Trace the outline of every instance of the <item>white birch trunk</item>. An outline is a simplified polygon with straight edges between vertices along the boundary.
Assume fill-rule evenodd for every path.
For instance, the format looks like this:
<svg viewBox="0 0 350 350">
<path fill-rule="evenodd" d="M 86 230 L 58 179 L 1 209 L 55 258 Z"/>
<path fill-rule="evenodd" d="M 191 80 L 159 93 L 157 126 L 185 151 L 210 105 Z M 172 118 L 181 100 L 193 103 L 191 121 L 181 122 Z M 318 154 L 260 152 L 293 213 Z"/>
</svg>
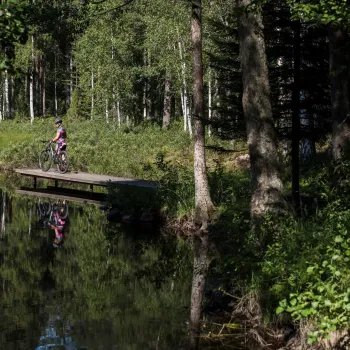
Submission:
<svg viewBox="0 0 350 350">
<path fill-rule="evenodd" d="M 70 93 L 69 100 L 70 106 L 72 102 L 73 90 L 73 62 L 72 51 L 70 51 Z"/>
<path fill-rule="evenodd" d="M 185 99 L 183 91 L 183 88 L 181 88 L 180 94 L 181 98 L 181 104 L 184 120 L 184 130 L 186 133 L 187 129 L 187 115 L 186 108 Z"/>
<path fill-rule="evenodd" d="M 146 100 L 147 88 L 147 84 L 145 81 L 143 92 L 143 120 L 146 120 L 147 118 L 147 107 Z"/>
<path fill-rule="evenodd" d="M 58 115 L 58 106 L 57 89 L 57 60 L 55 55 L 55 59 L 54 78 L 54 95 L 55 113 L 56 118 Z"/>
<path fill-rule="evenodd" d="M 191 137 L 193 133 L 192 130 L 192 125 L 191 112 L 190 103 L 189 105 L 189 100 L 187 100 L 188 102 L 186 105 L 187 114 L 188 130 Z"/>
<path fill-rule="evenodd" d="M 105 111 L 106 119 L 106 123 L 109 124 L 109 108 L 108 110 L 109 104 L 108 99 L 106 99 L 106 106 Z"/>
<path fill-rule="evenodd" d="M 120 102 L 118 98 L 117 103 L 117 112 L 118 128 L 122 127 L 121 126 L 121 119 L 120 106 Z"/>
<path fill-rule="evenodd" d="M 5 72 L 4 88 L 5 108 L 5 115 L 8 120 L 10 117 L 10 113 L 9 96 L 9 82 L 8 73 L 6 69 Z"/>
<path fill-rule="evenodd" d="M 0 120 L 1 122 L 4 118 L 3 117 L 3 97 L 1 93 L 0 94 Z M 0 86 L 1 88 L 1 83 Z"/>
<path fill-rule="evenodd" d="M 29 222 L 28 229 L 28 233 L 29 237 L 31 235 L 31 231 L 32 217 L 32 208 L 30 208 L 29 213 Z"/>
<path fill-rule="evenodd" d="M 94 74 L 92 70 L 91 77 L 91 120 L 93 120 L 94 112 Z"/>
<path fill-rule="evenodd" d="M 211 137 L 211 133 L 212 133 L 210 122 L 212 118 L 212 84 L 211 69 L 209 69 L 209 74 L 208 91 L 208 118 L 209 122 L 208 127 L 208 136 Z"/>
<path fill-rule="evenodd" d="M 3 102 L 0 94 L 0 121 L 4 120 L 3 119 L 2 106 L 2 102 Z"/>
<path fill-rule="evenodd" d="M 183 57 L 183 51 L 182 44 L 179 39 L 178 44 L 181 63 L 182 88 L 183 96 L 182 104 L 183 108 L 184 120 L 184 131 L 187 131 L 187 127 L 191 136 L 192 136 L 191 117 L 190 119 L 188 104 L 188 95 L 187 91 L 186 74 L 186 64 Z"/>
<path fill-rule="evenodd" d="M 5 233 L 6 226 L 5 223 L 6 204 L 6 197 L 5 192 L 2 192 L 2 207 L 1 220 L 1 224 L 0 229 L 1 235 L 2 237 L 4 232 Z"/>
<path fill-rule="evenodd" d="M 112 101 L 113 107 L 112 105 L 113 109 L 113 127 L 115 131 L 116 128 L 116 116 L 117 112 L 116 101 L 115 93 L 115 89 L 113 86 L 112 91 Z"/>
<path fill-rule="evenodd" d="M 29 97 L 30 115 L 30 120 L 32 125 L 34 121 L 34 57 L 34 38 L 32 35 L 31 39 L 32 43 L 32 66 L 30 75 L 29 88 Z"/>
</svg>

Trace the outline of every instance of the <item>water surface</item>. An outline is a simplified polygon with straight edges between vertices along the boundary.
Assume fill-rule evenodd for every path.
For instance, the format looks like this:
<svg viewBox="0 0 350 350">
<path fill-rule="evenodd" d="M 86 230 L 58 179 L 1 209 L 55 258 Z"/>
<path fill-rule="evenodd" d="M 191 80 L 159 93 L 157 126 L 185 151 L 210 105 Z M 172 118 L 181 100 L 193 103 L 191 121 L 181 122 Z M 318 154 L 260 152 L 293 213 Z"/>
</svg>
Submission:
<svg viewBox="0 0 350 350">
<path fill-rule="evenodd" d="M 0 189 L 0 339 L 1 349 L 124 349 L 185 349 L 187 344 L 189 307 L 192 271 L 191 254 L 188 244 L 163 234 L 156 228 L 129 227 L 108 223 L 103 212 L 96 206 L 69 202 L 62 212 L 55 206 L 56 200 L 46 200 L 20 196 Z"/>
</svg>

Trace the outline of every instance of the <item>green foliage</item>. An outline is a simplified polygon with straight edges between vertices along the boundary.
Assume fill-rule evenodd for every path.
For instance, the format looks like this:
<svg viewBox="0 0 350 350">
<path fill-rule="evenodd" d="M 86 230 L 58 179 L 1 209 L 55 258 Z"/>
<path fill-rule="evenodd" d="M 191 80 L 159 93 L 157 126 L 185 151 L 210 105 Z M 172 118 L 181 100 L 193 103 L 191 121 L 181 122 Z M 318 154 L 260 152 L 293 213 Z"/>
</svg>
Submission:
<svg viewBox="0 0 350 350">
<path fill-rule="evenodd" d="M 13 70 L 14 47 L 16 43 L 25 43 L 28 37 L 23 4 L 22 4 L 15 0 L 11 0 L 0 4 L 0 31 L 1 35 L 0 40 L 0 46 L 2 50 L 2 57 L 0 63 L 0 71 L 6 70 L 11 71 Z"/>
<path fill-rule="evenodd" d="M 349 5 L 347 4 L 347 0 L 309 0 L 300 2 L 295 0 L 287 0 L 292 7 L 293 11 L 293 17 L 307 22 L 308 21 L 315 22 L 319 24 L 326 24 L 333 23 L 333 24 L 347 27 L 350 23 L 349 21 L 350 9 Z"/>
<path fill-rule="evenodd" d="M 176 216 L 181 217 L 185 216 L 192 217 L 194 209 L 194 176 L 193 169 L 179 163 L 175 165 L 170 162 L 165 160 L 165 156 L 164 152 L 159 152 L 156 159 L 157 168 L 162 172 L 162 175 L 159 184 L 159 196 L 162 200 L 164 210 L 171 216 Z"/>
<path fill-rule="evenodd" d="M 328 214 L 324 224 L 323 236 L 324 235 L 330 238 L 326 241 L 322 240 L 318 245 L 318 254 L 314 257 L 310 256 L 306 264 L 304 272 L 304 278 L 300 281 L 296 280 L 298 276 L 294 273 L 289 278 L 294 278 L 298 293 L 291 293 L 289 299 L 281 301 L 277 313 L 285 311 L 291 314 L 294 319 L 299 320 L 303 318 L 307 318 L 311 320 L 316 330 L 309 334 L 309 342 L 313 342 L 329 336 L 330 332 L 343 329 L 347 327 L 350 314 L 350 297 L 349 278 L 350 270 L 349 266 L 350 256 L 350 238 L 347 236 L 350 228 L 350 210 L 341 211 L 339 205 L 335 205 L 328 209 Z"/>
</svg>

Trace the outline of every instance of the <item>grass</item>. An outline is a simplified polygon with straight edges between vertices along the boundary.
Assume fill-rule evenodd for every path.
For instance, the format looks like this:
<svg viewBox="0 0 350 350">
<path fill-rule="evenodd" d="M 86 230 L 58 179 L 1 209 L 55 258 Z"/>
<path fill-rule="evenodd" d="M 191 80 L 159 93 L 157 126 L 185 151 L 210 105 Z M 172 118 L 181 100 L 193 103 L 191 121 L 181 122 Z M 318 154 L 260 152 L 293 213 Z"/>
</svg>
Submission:
<svg viewBox="0 0 350 350">
<path fill-rule="evenodd" d="M 161 200 L 161 206 L 165 209 L 169 216 L 182 217 L 192 217 L 194 202 L 193 153 L 193 139 L 183 131 L 181 124 L 174 123 L 170 130 L 164 131 L 157 125 L 147 123 L 131 128 L 114 129 L 103 121 L 77 121 L 64 117 L 64 123 L 68 136 L 68 144 L 67 149 L 70 160 L 70 170 L 125 177 L 159 181 L 161 185 L 158 196 Z M 38 156 L 43 146 L 40 140 L 53 138 L 56 131 L 52 117 L 45 120 L 36 120 L 33 125 L 14 121 L 1 121 L 0 126 L 2 145 L 0 149 L 0 170 L 9 170 L 20 167 L 38 167 Z M 232 145 L 227 141 L 214 138 L 207 139 L 208 148 L 206 153 L 209 172 L 209 179 L 215 205 L 222 210 L 240 198 L 240 206 L 245 205 L 249 186 L 248 176 L 244 171 L 237 172 L 235 158 L 240 153 L 231 153 Z M 138 205 L 141 200 L 140 197 L 130 193 L 130 198 L 134 198 Z M 154 199 L 148 198 L 145 202 L 150 203 Z M 243 149 L 245 144 L 239 144 Z"/>
<path fill-rule="evenodd" d="M 4 149 L 16 143 L 22 142 L 26 142 L 30 141 L 30 135 L 29 135 L 24 132 L 19 132 L 8 130 L 4 131 L 0 131 L 0 149 Z"/>
</svg>

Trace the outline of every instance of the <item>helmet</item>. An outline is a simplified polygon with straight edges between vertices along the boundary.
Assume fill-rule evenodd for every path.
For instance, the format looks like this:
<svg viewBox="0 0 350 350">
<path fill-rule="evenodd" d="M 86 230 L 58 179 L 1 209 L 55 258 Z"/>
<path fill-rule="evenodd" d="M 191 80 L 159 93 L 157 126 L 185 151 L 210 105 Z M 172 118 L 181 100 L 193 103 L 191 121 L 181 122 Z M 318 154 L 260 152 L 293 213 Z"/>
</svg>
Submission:
<svg viewBox="0 0 350 350">
<path fill-rule="evenodd" d="M 55 120 L 55 124 L 62 123 L 62 119 L 58 118 Z"/>
</svg>

